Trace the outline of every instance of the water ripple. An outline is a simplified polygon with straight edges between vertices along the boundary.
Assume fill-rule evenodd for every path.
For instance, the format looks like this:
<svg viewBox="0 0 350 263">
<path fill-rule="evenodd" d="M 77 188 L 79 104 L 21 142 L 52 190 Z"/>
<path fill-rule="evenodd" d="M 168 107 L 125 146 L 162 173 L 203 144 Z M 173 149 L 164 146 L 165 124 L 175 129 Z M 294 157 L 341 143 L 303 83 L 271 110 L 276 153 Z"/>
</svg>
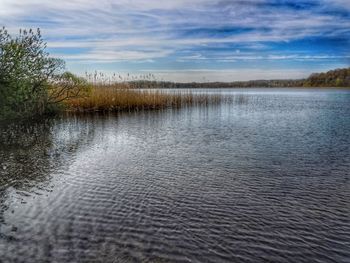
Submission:
<svg viewBox="0 0 350 263">
<path fill-rule="evenodd" d="M 104 116 L 64 117 L 39 123 L 0 129 L 0 261 L 9 262 L 350 262 L 350 91 L 276 91 L 269 92 L 243 91 L 240 103 L 212 107 Z"/>
</svg>

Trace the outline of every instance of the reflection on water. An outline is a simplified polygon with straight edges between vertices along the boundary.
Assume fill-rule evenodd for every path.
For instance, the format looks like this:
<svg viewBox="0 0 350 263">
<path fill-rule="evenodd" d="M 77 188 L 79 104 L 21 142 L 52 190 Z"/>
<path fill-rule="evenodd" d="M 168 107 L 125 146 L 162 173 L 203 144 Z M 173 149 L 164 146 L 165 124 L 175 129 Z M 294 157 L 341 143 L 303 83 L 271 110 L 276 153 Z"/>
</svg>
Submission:
<svg viewBox="0 0 350 263">
<path fill-rule="evenodd" d="M 25 203 L 28 196 L 32 193 L 37 193 L 41 190 L 48 192 L 52 190 L 49 181 L 52 171 L 59 169 L 62 166 L 69 164 L 69 160 L 77 149 L 83 138 L 89 138 L 89 135 L 80 123 L 79 127 L 66 120 L 62 121 L 45 119 L 39 122 L 26 122 L 14 123 L 2 126 L 0 132 L 0 143 L 1 147 L 0 154 L 0 194 L 1 198 L 0 217 L 0 222 L 4 225 L 0 226 L 3 228 L 7 225 L 2 216 L 4 212 L 8 207 L 7 200 L 7 196 L 12 193 L 17 194 L 15 202 Z"/>
<path fill-rule="evenodd" d="M 217 106 L 114 115 L 68 116 L 32 124 L 20 124 L 0 128 L 0 258 L 5 262 L 220 262 L 250 261 L 299 262 L 347 262 L 350 257 L 350 91 L 324 90 L 232 90 L 216 91 L 234 95 L 233 103 Z"/>
</svg>

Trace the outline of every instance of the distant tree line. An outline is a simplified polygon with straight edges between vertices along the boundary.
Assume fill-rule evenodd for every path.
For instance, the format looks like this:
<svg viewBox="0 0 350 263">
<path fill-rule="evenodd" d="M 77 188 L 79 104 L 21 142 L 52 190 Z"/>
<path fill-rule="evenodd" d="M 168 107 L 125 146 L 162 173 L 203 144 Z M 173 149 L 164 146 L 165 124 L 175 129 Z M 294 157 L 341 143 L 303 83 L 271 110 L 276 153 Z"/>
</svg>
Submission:
<svg viewBox="0 0 350 263">
<path fill-rule="evenodd" d="M 272 88 L 276 87 L 296 87 L 303 86 L 303 80 L 254 80 L 250 81 L 246 81 L 226 82 L 208 82 L 202 83 L 198 82 L 184 83 L 175 82 L 153 81 L 141 81 L 129 82 L 129 85 L 133 88 L 141 89 L 142 88 L 171 88 L 175 89 L 188 88 L 243 88 L 264 87 L 268 87 Z"/>
<path fill-rule="evenodd" d="M 175 82 L 155 81 L 142 80 L 136 81 L 131 81 L 127 83 L 133 88 L 139 89 L 144 88 L 171 88 L 175 89 L 186 88 L 260 88 L 267 87 L 267 88 L 290 87 L 350 87 L 350 68 L 345 68 L 343 69 L 338 69 L 329 71 L 325 73 L 314 73 L 310 75 L 307 79 L 293 79 L 271 80 L 257 80 L 245 81 L 223 82 L 208 82 L 202 83 L 198 82 L 184 83 Z"/>
<path fill-rule="evenodd" d="M 314 73 L 309 76 L 304 82 L 304 86 L 309 87 L 350 87 L 350 67 L 348 68 L 347 68 L 331 70 L 325 73 Z"/>
</svg>

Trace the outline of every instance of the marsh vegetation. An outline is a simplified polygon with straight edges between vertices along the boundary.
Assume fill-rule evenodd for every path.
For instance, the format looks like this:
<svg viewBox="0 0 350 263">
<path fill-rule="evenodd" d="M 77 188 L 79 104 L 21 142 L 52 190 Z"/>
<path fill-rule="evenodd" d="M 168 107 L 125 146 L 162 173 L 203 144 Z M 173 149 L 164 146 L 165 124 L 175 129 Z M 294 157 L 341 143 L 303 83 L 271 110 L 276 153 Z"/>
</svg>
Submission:
<svg viewBox="0 0 350 263">
<path fill-rule="evenodd" d="M 219 95 L 215 95 L 183 93 L 171 94 L 158 91 L 136 91 L 134 85 L 139 78 L 131 77 L 129 82 L 103 81 L 102 75 L 98 81 L 96 73 L 91 80 L 88 75 L 83 78 L 66 71 L 64 61 L 50 57 L 46 50 L 46 44 L 43 40 L 39 29 L 35 31 L 31 30 L 21 30 L 18 36 L 12 37 L 4 27 L 0 31 L 0 119 L 8 119 L 38 116 L 62 110 L 83 112 L 90 111 L 115 111 L 157 109 L 171 107 L 179 107 L 191 105 L 205 105 L 219 103 L 226 99 Z M 151 74 L 143 76 L 148 80 L 155 79 Z"/>
<path fill-rule="evenodd" d="M 227 103 L 232 102 L 232 97 L 219 94 L 197 93 L 193 93 L 190 91 L 181 91 L 170 93 L 163 90 L 148 90 L 150 89 L 138 90 L 132 89 L 119 84 L 112 85 L 101 85 L 93 86 L 88 96 L 68 99 L 64 101 L 67 111 L 86 112 L 97 111 L 102 112 L 125 111 L 134 111 L 155 109 L 176 108 L 187 106 L 213 105 L 225 102 Z"/>
<path fill-rule="evenodd" d="M 153 74 L 133 75 L 122 76 L 115 73 L 111 76 L 107 76 L 102 73 L 95 72 L 90 74 L 86 73 L 84 77 L 79 77 L 65 70 L 65 64 L 63 60 L 50 57 L 46 49 L 46 45 L 39 30 L 21 30 L 17 36 L 11 36 L 4 27 L 0 31 L 0 120 L 33 117 L 39 116 L 60 111 L 87 112 L 105 112 L 159 109 L 172 107 L 177 108 L 186 106 L 218 104 L 224 102 L 233 102 L 232 97 L 228 97 L 221 94 L 197 93 L 190 92 L 190 88 L 218 88 L 241 87 L 269 87 L 334 86 L 343 87 L 350 86 L 350 69 L 337 70 L 319 74 L 314 74 L 305 80 L 263 80 L 243 82 L 218 83 L 175 83 L 158 80 Z M 162 88 L 185 88 L 189 91 L 172 93 L 161 91 Z"/>
</svg>

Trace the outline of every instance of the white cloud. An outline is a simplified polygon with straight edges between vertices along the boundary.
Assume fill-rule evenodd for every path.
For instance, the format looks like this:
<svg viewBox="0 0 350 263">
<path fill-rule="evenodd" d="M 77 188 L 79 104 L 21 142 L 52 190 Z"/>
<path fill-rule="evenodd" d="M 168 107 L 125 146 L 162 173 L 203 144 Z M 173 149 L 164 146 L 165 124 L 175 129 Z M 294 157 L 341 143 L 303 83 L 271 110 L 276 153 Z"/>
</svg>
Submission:
<svg viewBox="0 0 350 263">
<path fill-rule="evenodd" d="M 169 58 L 169 65 L 173 62 L 207 61 L 214 60 L 218 63 L 242 61 L 271 60 L 293 60 L 297 61 L 339 59 L 337 55 L 324 53 L 311 55 L 297 54 L 283 54 L 272 51 L 268 54 L 269 47 L 266 42 L 286 42 L 312 36 L 333 37 L 350 36 L 350 19 L 326 11 L 331 7 L 341 10 L 349 10 L 348 0 L 327 0 L 309 1 L 320 4 L 313 10 L 307 9 L 295 10 L 284 8 L 273 11 L 263 7 L 268 0 L 243 1 L 197 0 L 190 1 L 184 0 L 63 0 L 59 1 L 41 0 L 0 0 L 0 25 L 5 25 L 14 33 L 18 28 L 35 27 L 40 27 L 42 32 L 54 54 L 62 58 L 79 63 L 107 63 L 125 61 L 134 61 L 155 63 L 157 59 Z M 241 45 L 233 48 L 230 54 L 217 53 L 203 54 L 199 51 L 201 47 L 211 47 L 213 51 L 220 45 Z M 237 32 L 215 34 L 217 29 L 229 30 L 237 28 Z M 66 51 L 70 49 L 80 50 L 74 54 Z M 240 47 L 256 51 L 252 53 Z"/>
<path fill-rule="evenodd" d="M 154 58 L 164 57 L 169 55 L 169 51 L 165 51 L 161 50 L 149 52 L 135 51 L 123 51 L 103 50 L 98 49 L 86 53 L 74 55 L 61 55 L 62 58 L 69 60 L 87 61 L 102 62 L 109 62 L 137 60 L 146 60 Z"/>
</svg>

